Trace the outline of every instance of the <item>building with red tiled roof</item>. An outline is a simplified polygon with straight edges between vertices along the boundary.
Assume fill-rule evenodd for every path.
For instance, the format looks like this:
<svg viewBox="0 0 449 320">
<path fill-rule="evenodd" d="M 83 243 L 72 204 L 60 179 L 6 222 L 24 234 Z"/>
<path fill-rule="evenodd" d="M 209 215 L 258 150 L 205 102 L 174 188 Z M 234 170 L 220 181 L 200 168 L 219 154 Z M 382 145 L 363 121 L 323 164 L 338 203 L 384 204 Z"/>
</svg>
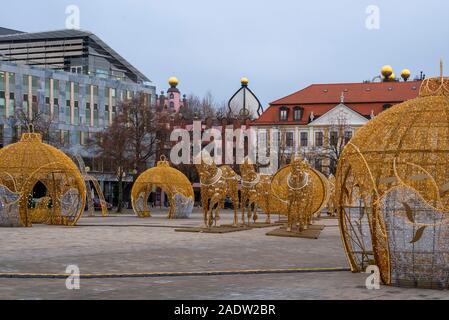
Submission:
<svg viewBox="0 0 449 320">
<path fill-rule="evenodd" d="M 293 152 L 300 153 L 318 169 L 326 173 L 335 172 L 337 154 L 333 156 L 325 155 L 330 152 L 339 153 L 331 143 L 337 144 L 342 148 L 353 135 L 355 131 L 381 112 L 394 105 L 418 96 L 421 83 L 420 81 L 398 81 L 326 84 L 314 84 L 270 103 L 268 107 L 259 118 L 252 122 L 252 126 L 261 131 L 269 132 L 274 129 L 279 130 L 280 162 L 287 162 Z M 336 159 L 328 160 L 332 157 Z"/>
</svg>

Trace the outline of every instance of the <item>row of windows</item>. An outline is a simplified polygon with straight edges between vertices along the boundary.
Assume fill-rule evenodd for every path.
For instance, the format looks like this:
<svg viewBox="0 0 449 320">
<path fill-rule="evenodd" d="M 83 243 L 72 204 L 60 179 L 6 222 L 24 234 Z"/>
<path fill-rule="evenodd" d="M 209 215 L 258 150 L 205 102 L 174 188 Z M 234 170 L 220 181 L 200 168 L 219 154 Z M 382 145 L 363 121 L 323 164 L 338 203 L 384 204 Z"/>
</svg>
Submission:
<svg viewBox="0 0 449 320">
<path fill-rule="evenodd" d="M 284 106 L 279 108 L 279 121 L 288 121 L 289 119 L 289 114 L 290 110 L 288 106 Z M 304 110 L 302 107 L 297 106 L 293 108 L 293 121 L 300 121 L 302 118 Z M 392 104 L 384 104 L 383 106 L 383 110 L 386 110 L 392 107 Z"/>
<path fill-rule="evenodd" d="M 80 96 L 80 87 L 79 83 L 67 81 L 65 88 L 66 104 L 65 119 L 59 119 L 59 108 L 60 104 L 59 97 L 59 80 L 46 78 L 44 86 L 45 98 L 45 113 L 52 116 L 55 121 L 63 120 L 67 123 L 78 125 L 80 124 L 80 108 L 79 104 Z M 15 114 L 15 74 L 8 72 L 0 72 L 0 116 L 11 116 Z M 26 114 L 32 116 L 38 113 L 38 93 L 40 86 L 40 77 L 25 75 L 22 78 L 23 91 L 27 93 L 23 94 L 22 110 Z M 98 86 L 92 85 L 87 85 L 85 90 L 86 102 L 85 124 L 92 126 L 98 126 L 99 111 L 98 100 Z M 104 107 L 104 111 L 105 125 L 109 125 L 111 121 L 117 113 L 116 107 L 117 101 L 117 90 L 114 88 L 105 88 L 104 93 L 105 100 Z M 132 99 L 135 94 L 133 91 L 124 90 L 120 92 L 120 100 Z M 7 83 L 6 78 L 8 76 L 9 86 L 9 102 L 7 107 L 6 105 Z M 29 94 L 31 90 L 31 97 Z"/>
<path fill-rule="evenodd" d="M 344 136 L 339 136 L 338 132 L 332 130 L 329 135 L 329 143 L 331 146 L 335 146 L 339 144 L 339 141 L 344 144 L 348 143 L 352 137 L 353 133 L 351 130 L 346 130 L 343 135 Z M 279 142 L 287 147 L 294 147 L 294 132 L 286 132 L 282 137 L 280 135 L 279 139 L 284 140 Z M 316 131 L 314 134 L 315 138 L 315 147 L 323 147 L 325 144 L 324 136 L 324 132 L 320 131 Z M 299 147 L 309 147 L 309 132 L 300 132 L 299 143 Z"/>
</svg>

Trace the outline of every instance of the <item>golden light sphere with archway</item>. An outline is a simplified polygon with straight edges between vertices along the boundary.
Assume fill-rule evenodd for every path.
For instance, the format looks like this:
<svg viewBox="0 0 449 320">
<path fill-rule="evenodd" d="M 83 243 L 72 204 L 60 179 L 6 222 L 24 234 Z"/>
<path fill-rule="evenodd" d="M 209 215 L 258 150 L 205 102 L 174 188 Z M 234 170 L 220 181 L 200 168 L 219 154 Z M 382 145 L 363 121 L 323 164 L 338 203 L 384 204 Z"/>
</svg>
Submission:
<svg viewBox="0 0 449 320">
<path fill-rule="evenodd" d="M 185 218 L 189 217 L 193 209 L 194 195 L 192 186 L 189 180 L 183 173 L 176 169 L 171 167 L 165 156 L 162 156 L 156 167 L 151 168 L 142 173 L 137 179 L 134 184 L 131 193 L 131 199 L 133 210 L 138 216 L 143 218 L 147 217 L 151 217 L 151 212 L 148 206 L 148 199 L 150 195 L 156 188 L 160 188 L 168 197 L 170 208 L 168 215 L 168 219 L 181 218 Z"/>
<path fill-rule="evenodd" d="M 8 145 L 0 150 L 0 201 L 2 209 L 0 213 L 0 226 L 23 226 L 30 227 L 34 223 L 42 223 L 71 226 L 76 224 L 84 210 L 86 198 L 85 182 L 75 163 L 61 151 L 54 147 L 42 142 L 42 135 L 32 132 L 23 134 L 19 142 Z M 33 189 L 38 184 L 43 185 L 45 190 L 45 196 L 37 199 L 34 198 Z"/>
<path fill-rule="evenodd" d="M 379 267 L 382 281 L 386 284 L 405 286 L 433 288 L 449 288 L 449 280 L 447 276 L 447 266 L 449 262 L 449 103 L 449 78 L 443 76 L 441 71 L 441 76 L 427 79 L 422 82 L 418 98 L 412 99 L 396 105 L 381 113 L 357 131 L 342 153 L 338 165 L 336 181 L 336 198 L 340 229 L 343 243 L 352 271 L 364 272 L 367 266 L 375 264 Z"/>
</svg>

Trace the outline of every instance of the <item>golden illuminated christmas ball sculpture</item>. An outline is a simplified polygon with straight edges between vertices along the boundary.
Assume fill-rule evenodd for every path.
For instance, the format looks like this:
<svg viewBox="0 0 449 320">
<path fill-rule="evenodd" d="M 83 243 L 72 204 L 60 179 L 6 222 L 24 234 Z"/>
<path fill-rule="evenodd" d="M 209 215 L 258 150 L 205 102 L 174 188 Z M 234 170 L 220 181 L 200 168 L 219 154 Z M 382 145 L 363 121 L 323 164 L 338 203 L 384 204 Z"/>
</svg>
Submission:
<svg viewBox="0 0 449 320">
<path fill-rule="evenodd" d="M 382 281 L 387 284 L 439 288 L 449 288 L 449 89 L 449 78 L 445 78 L 441 71 L 441 76 L 423 81 L 419 97 L 397 105 L 383 112 L 360 129 L 345 148 L 339 162 L 336 185 L 336 195 L 341 233 L 350 266 L 353 271 L 363 271 L 370 264 L 376 264 L 379 268 Z"/>
<path fill-rule="evenodd" d="M 61 151 L 43 142 L 40 133 L 23 133 L 20 141 L 0 149 L 0 226 L 21 226 L 30 227 L 34 223 L 44 223 L 58 225 L 74 225 L 81 216 L 84 210 L 86 195 L 85 183 L 75 163 Z M 33 199 L 33 188 L 39 183 L 45 186 L 45 196 L 38 199 Z"/>
<path fill-rule="evenodd" d="M 305 230 L 311 223 L 313 217 L 320 212 L 327 203 L 329 191 L 328 186 L 320 173 L 312 168 L 302 159 L 298 156 L 294 156 L 290 164 L 280 169 L 273 177 L 271 184 L 271 190 L 273 195 L 278 201 L 277 213 L 286 214 L 288 218 L 287 231 L 293 231 L 296 227 L 298 232 Z"/>
<path fill-rule="evenodd" d="M 181 218 L 187 218 L 191 216 L 194 200 L 194 195 L 192 186 L 189 180 L 183 173 L 176 169 L 171 167 L 168 161 L 162 156 L 156 167 L 151 168 L 147 170 L 138 177 L 133 186 L 131 193 L 132 206 L 135 213 L 140 217 L 150 217 L 151 213 L 148 207 L 148 198 L 153 189 L 159 187 L 165 192 L 168 198 L 170 206 L 168 215 L 168 219 Z"/>
</svg>

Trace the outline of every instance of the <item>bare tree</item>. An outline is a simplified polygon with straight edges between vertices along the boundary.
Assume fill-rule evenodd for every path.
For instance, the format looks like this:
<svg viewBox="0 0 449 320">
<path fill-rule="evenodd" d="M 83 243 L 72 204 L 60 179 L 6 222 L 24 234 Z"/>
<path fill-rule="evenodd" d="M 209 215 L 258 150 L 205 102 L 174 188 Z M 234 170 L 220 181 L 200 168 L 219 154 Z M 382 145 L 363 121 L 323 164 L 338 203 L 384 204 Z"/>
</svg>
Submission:
<svg viewBox="0 0 449 320">
<path fill-rule="evenodd" d="M 54 118 L 50 115 L 40 111 L 39 112 L 35 112 L 31 115 L 30 115 L 22 109 L 17 109 L 15 113 L 14 122 L 13 126 L 20 127 L 20 131 L 26 131 L 33 130 L 42 134 L 43 141 L 50 144 L 57 145 L 60 143 L 60 139 L 59 132 L 53 128 Z"/>
<path fill-rule="evenodd" d="M 133 99 L 122 104 L 119 110 L 125 117 L 122 121 L 126 121 L 128 136 L 128 150 L 134 170 L 139 173 L 145 170 L 148 162 L 153 156 L 157 154 L 160 141 L 164 141 L 169 133 L 169 128 L 166 124 L 171 120 L 167 114 L 163 112 L 158 112 L 150 103 L 143 94 Z"/>
<path fill-rule="evenodd" d="M 118 182 L 118 199 L 117 212 L 121 212 L 123 205 L 123 181 L 124 175 L 130 167 L 131 163 L 129 153 L 129 148 L 128 144 L 130 139 L 130 131 L 127 124 L 126 117 L 124 114 L 118 114 L 112 122 L 110 126 L 103 131 L 97 134 L 94 141 L 91 142 L 92 149 L 96 149 L 100 157 L 101 157 L 106 161 L 110 162 L 111 166 L 117 170 L 116 174 Z"/>
<path fill-rule="evenodd" d="M 352 130 L 348 123 L 347 119 L 344 115 L 340 115 L 331 121 L 332 122 L 328 129 L 326 129 L 324 134 L 323 141 L 323 145 L 320 150 L 316 150 L 312 151 L 311 159 L 316 159 L 323 160 L 327 163 L 323 166 L 328 168 L 328 173 L 334 175 L 336 174 L 337 165 L 340 157 L 346 144 L 348 143 L 352 136 Z"/>
</svg>

